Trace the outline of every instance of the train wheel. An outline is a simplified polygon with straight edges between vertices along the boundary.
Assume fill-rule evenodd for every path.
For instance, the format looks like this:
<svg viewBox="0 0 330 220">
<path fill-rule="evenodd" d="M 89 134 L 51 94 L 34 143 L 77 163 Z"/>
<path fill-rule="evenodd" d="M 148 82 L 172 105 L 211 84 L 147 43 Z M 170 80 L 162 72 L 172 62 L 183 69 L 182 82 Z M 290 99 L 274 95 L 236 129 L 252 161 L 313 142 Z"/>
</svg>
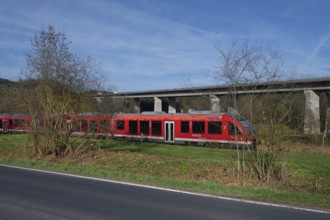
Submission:
<svg viewBox="0 0 330 220">
<path fill-rule="evenodd" d="M 208 145 L 212 148 L 219 148 L 219 144 L 215 143 L 211 143 Z"/>
</svg>

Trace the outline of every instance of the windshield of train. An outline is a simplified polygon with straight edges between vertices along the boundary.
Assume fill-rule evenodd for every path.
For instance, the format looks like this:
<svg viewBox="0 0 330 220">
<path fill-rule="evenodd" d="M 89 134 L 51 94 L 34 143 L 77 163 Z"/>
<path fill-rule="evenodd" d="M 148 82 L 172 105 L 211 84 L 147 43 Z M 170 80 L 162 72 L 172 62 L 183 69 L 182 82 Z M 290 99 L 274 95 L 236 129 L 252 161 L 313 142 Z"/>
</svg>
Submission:
<svg viewBox="0 0 330 220">
<path fill-rule="evenodd" d="M 248 120 L 243 117 L 244 116 L 235 115 L 235 118 L 239 120 L 242 125 L 250 134 L 255 135 L 256 133 L 257 132 L 253 129 Z"/>
</svg>

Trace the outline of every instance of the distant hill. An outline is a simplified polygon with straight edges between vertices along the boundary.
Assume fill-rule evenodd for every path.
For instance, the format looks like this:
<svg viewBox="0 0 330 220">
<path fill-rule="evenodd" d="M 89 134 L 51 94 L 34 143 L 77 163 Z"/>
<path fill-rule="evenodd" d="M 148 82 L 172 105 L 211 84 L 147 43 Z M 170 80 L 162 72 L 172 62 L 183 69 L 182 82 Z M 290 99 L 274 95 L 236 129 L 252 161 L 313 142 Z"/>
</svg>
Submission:
<svg viewBox="0 0 330 220">
<path fill-rule="evenodd" d="M 13 85 L 11 84 L 15 84 L 18 83 L 7 79 L 0 78 L 0 83 L 1 85 L 5 84 L 4 85 L 9 84 Z"/>
<path fill-rule="evenodd" d="M 6 79 L 0 78 L 0 88 L 3 88 L 9 86 L 13 86 L 17 84 L 17 82 L 11 81 Z"/>
</svg>

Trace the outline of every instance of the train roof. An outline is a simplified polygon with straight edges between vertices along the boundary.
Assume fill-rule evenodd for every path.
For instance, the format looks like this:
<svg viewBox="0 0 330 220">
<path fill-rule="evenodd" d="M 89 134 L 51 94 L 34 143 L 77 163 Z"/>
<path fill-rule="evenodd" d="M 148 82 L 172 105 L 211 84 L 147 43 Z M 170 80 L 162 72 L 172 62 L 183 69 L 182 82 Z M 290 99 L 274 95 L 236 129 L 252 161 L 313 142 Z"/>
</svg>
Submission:
<svg viewBox="0 0 330 220">
<path fill-rule="evenodd" d="M 230 113 L 224 112 L 205 111 L 190 111 L 186 113 L 173 113 L 159 112 L 155 112 L 149 111 L 151 112 L 133 113 L 116 113 L 113 115 L 118 116 L 122 115 L 125 116 L 187 116 L 204 115 L 231 115 Z"/>
<path fill-rule="evenodd" d="M 0 113 L 0 116 L 13 116 L 18 117 L 16 116 L 22 117 L 26 117 L 30 115 L 26 114 L 22 113 L 23 114 L 17 113 Z"/>
<path fill-rule="evenodd" d="M 116 113 L 115 112 L 114 117 L 119 116 L 130 116 L 134 117 L 143 116 L 141 117 L 148 116 L 157 116 L 162 117 L 173 116 L 177 117 L 184 116 L 184 117 L 191 116 L 222 116 L 227 115 L 231 117 L 235 118 L 240 121 L 245 121 L 246 119 L 244 116 L 237 114 L 227 112 L 211 111 L 197 111 L 193 110 L 195 111 L 189 111 L 186 113 L 173 113 L 159 112 L 155 112 L 151 111 L 139 113 Z"/>
</svg>

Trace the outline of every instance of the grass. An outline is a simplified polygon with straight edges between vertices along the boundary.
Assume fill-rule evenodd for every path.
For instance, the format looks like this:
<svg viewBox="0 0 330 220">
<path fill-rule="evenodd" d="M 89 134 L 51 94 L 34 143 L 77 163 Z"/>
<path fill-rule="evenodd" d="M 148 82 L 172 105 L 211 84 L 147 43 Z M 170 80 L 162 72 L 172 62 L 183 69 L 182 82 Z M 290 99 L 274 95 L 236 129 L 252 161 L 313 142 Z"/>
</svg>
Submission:
<svg viewBox="0 0 330 220">
<path fill-rule="evenodd" d="M 159 144 L 149 143 L 109 141 L 105 140 L 99 141 L 90 140 L 91 143 L 100 147 L 89 148 L 73 156 L 58 158 L 52 156 L 42 157 L 35 157 L 27 152 L 27 135 L 0 135 L 0 163 L 75 174 L 158 186 L 204 193 L 264 201 L 330 208 L 330 162 L 328 153 L 292 152 L 285 152 L 289 172 L 288 181 L 283 185 L 278 185 L 247 181 L 237 181 L 232 174 L 234 167 L 234 157 L 235 151 L 231 150 Z M 76 142 L 82 142 L 79 138 Z"/>
<path fill-rule="evenodd" d="M 313 187 L 317 190 L 319 188 L 323 188 L 327 187 L 329 191 L 330 181 L 330 155 L 327 154 L 301 152 L 299 153 L 292 153 L 288 154 L 288 159 L 291 163 L 288 163 L 290 169 L 295 176 L 302 179 L 309 180 L 313 180 L 314 185 L 308 187 Z M 310 181 L 305 181 L 308 182 Z"/>
</svg>

